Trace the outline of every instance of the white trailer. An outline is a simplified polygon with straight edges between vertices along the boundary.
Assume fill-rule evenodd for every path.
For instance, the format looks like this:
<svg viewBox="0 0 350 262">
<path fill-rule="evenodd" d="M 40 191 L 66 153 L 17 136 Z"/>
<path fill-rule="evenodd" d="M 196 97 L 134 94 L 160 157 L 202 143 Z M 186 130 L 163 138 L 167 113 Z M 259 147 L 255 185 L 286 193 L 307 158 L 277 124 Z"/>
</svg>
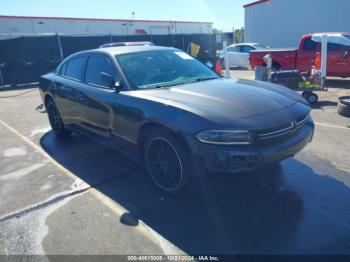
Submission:
<svg viewBox="0 0 350 262">
<path fill-rule="evenodd" d="M 0 36 L 4 37 L 22 35 L 56 34 L 87 35 L 107 35 L 111 34 L 116 35 L 148 35 L 187 34 L 212 33 L 213 23 L 209 22 L 172 21 L 146 20 L 114 19 L 77 18 L 51 17 L 38 17 L 16 16 L 0 16 Z"/>
</svg>

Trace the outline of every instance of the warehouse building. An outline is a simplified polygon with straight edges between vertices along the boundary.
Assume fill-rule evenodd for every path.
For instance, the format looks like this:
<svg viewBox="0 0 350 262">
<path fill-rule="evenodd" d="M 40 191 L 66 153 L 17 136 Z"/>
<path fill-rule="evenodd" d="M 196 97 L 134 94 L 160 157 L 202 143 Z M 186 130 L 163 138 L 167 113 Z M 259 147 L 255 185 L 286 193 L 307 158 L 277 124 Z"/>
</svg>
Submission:
<svg viewBox="0 0 350 262">
<path fill-rule="evenodd" d="M 156 35 L 179 34 L 188 34 L 211 33 L 213 24 L 210 22 L 169 21 L 149 20 L 144 20 L 108 19 L 71 18 L 53 17 L 34 17 L 12 16 L 0 16 L 0 35 L 3 38 L 8 36 L 23 35 L 31 35 L 57 33 L 61 34 L 84 35 Z"/>
<path fill-rule="evenodd" d="M 350 32 L 350 17 L 349 13 L 350 7 L 350 0 L 261 0 L 244 5 L 245 11 L 245 41 L 250 42 L 256 42 L 268 45 L 276 48 L 293 47 L 297 46 L 302 35 L 310 33 L 323 32 Z"/>
</svg>

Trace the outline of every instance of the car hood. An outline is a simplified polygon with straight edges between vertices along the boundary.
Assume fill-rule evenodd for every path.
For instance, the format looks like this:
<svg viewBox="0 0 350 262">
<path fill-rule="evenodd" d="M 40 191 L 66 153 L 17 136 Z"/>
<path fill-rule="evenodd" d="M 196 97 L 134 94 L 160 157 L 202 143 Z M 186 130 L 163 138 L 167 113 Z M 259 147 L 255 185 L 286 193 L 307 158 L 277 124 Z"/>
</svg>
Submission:
<svg viewBox="0 0 350 262">
<path fill-rule="evenodd" d="M 136 91 L 132 92 L 134 96 L 163 103 L 167 105 L 171 105 L 197 114 L 201 116 L 214 116 L 234 118 L 246 118 L 278 111 L 290 107 L 299 102 L 306 103 L 300 95 L 284 87 L 265 82 L 253 81 L 242 79 L 222 79 L 212 80 L 175 86 L 170 88 Z"/>
</svg>

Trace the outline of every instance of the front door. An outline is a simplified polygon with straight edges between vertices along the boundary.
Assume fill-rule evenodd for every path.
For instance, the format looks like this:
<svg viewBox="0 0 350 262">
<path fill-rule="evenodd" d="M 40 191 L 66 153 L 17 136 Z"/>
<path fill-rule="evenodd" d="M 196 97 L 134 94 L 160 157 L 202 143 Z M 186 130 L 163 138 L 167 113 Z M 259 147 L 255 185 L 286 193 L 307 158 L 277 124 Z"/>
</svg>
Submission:
<svg viewBox="0 0 350 262">
<path fill-rule="evenodd" d="M 104 84 L 101 78 L 101 73 L 107 74 L 113 77 L 113 79 L 117 79 L 117 76 L 115 68 L 113 64 L 108 57 L 102 54 L 93 54 L 88 57 L 85 73 L 83 96 L 83 102 L 85 110 L 84 109 L 83 122 L 84 128 L 102 138 L 110 138 L 113 126 L 113 118 L 114 114 L 113 109 L 113 100 L 117 94 L 116 90 Z"/>
<path fill-rule="evenodd" d="M 338 44 L 328 43 L 328 66 L 327 70 L 329 73 L 329 75 L 338 76 L 350 76 L 350 55 L 345 52 L 350 52 L 350 51 L 349 47 L 342 45 Z"/>
</svg>

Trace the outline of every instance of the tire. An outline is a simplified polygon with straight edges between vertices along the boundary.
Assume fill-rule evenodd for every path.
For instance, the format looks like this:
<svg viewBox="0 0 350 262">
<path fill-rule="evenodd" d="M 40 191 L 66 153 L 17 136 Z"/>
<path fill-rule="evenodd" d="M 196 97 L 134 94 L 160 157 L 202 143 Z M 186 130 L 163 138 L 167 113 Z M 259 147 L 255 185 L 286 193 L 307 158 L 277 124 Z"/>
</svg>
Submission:
<svg viewBox="0 0 350 262">
<path fill-rule="evenodd" d="M 58 109 L 55 103 L 50 99 L 47 104 L 46 107 L 47 112 L 49 120 L 50 125 L 54 134 L 58 137 L 62 138 L 65 137 L 69 137 L 71 133 L 70 131 L 66 129 L 61 117 Z"/>
<path fill-rule="evenodd" d="M 343 97 L 339 97 L 339 99 L 340 103 L 345 105 L 350 106 L 350 96 L 341 96 Z"/>
<path fill-rule="evenodd" d="M 307 101 L 311 104 L 315 104 L 317 103 L 319 98 L 318 99 L 318 95 L 314 93 L 311 93 L 307 95 Z"/>
<path fill-rule="evenodd" d="M 308 98 L 309 92 L 304 91 L 302 94 L 302 96 L 306 99 L 304 100 L 308 100 Z"/>
<path fill-rule="evenodd" d="M 146 135 L 143 144 L 142 151 L 144 166 L 154 185 L 162 191 L 172 195 L 183 195 L 188 192 L 192 183 L 194 176 L 194 174 L 190 159 L 184 147 L 173 134 L 165 130 L 159 129 L 151 129 Z"/>
<path fill-rule="evenodd" d="M 281 71 L 282 68 L 281 65 L 280 65 L 277 63 L 276 62 L 272 62 L 272 69 L 276 71 Z"/>
<path fill-rule="evenodd" d="M 347 105 L 340 102 L 337 107 L 338 114 L 346 117 L 350 117 L 350 106 Z"/>
</svg>

